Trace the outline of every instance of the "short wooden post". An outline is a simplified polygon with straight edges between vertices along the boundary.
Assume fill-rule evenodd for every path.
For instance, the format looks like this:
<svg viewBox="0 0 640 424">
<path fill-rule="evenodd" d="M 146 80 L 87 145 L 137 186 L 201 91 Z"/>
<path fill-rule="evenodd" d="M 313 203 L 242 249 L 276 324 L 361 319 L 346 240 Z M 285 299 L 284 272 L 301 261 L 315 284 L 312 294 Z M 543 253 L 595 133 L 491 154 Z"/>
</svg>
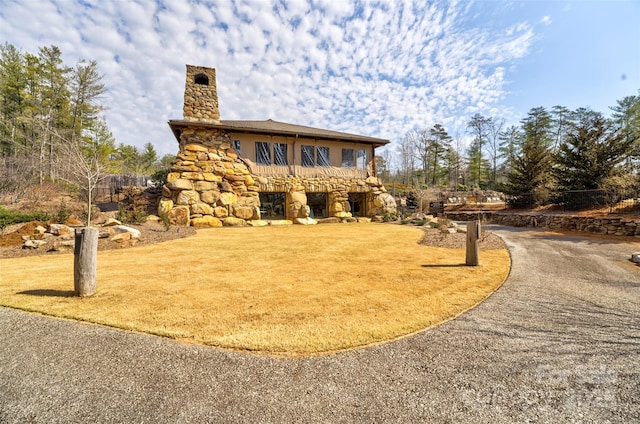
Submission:
<svg viewBox="0 0 640 424">
<path fill-rule="evenodd" d="M 480 220 L 467 222 L 466 254 L 466 266 L 479 266 L 479 246 L 478 241 L 480 234 L 481 229 L 480 226 Z"/>
<path fill-rule="evenodd" d="M 74 265 L 74 288 L 76 296 L 85 297 L 92 296 L 96 290 L 97 247 L 98 243 L 98 230 L 86 227 L 84 228 L 76 229 L 75 234 Z"/>
</svg>

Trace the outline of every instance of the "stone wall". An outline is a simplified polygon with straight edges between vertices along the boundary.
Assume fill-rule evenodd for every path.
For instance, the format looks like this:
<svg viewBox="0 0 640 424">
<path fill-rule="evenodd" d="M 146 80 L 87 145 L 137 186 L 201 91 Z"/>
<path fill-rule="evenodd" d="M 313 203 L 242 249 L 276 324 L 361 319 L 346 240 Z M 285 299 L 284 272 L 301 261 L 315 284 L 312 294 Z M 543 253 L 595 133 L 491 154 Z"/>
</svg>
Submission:
<svg viewBox="0 0 640 424">
<path fill-rule="evenodd" d="M 640 237 L 640 218 L 608 216 L 604 217 L 589 217 L 564 214 L 511 213 L 507 212 L 483 212 L 479 214 L 475 212 L 454 212 L 446 214 L 448 219 L 465 221 L 473 220 L 480 216 L 483 220 L 496 224 L 518 227 L 532 227 L 554 229 L 569 230 L 609 235 Z"/>
<path fill-rule="evenodd" d="M 353 179 L 333 177 L 303 178 L 290 175 L 277 177 L 253 175 L 249 165 L 242 160 L 232 146 L 229 136 L 223 131 L 211 129 L 186 128 L 180 135 L 179 152 L 168 176 L 158 208 L 158 214 L 174 225 L 212 226 L 265 225 L 270 223 L 261 219 L 259 192 L 286 192 L 287 207 L 286 218 L 296 223 L 311 224 L 317 222 L 310 218 L 310 212 L 305 193 L 314 192 L 328 193 L 328 216 L 340 219 L 352 218 L 348 196 L 349 192 L 366 193 L 367 215 L 379 219 L 387 212 L 395 212 L 395 201 L 376 177 L 371 176 L 365 179 Z"/>
</svg>

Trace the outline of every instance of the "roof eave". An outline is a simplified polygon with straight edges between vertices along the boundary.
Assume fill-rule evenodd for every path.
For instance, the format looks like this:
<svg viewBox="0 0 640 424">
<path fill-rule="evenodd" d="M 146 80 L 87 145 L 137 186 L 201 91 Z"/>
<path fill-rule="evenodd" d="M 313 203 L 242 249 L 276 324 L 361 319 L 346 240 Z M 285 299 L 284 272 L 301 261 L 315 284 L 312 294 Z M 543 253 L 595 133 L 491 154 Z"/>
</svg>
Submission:
<svg viewBox="0 0 640 424">
<path fill-rule="evenodd" d="M 179 141 L 179 136 L 175 130 L 179 128 L 185 128 L 190 126 L 195 127 L 222 129 L 230 132 L 243 133 L 256 133 L 268 135 L 283 135 L 303 137 L 308 137 L 317 139 L 332 140 L 357 142 L 365 144 L 370 144 L 379 147 L 389 144 L 389 140 L 343 133 L 345 135 L 325 135 L 302 131 L 296 131 L 280 130 L 249 127 L 240 127 L 222 124 L 223 123 L 210 123 L 193 121 L 179 120 L 170 120 L 168 123 L 172 130 L 177 140 Z"/>
</svg>

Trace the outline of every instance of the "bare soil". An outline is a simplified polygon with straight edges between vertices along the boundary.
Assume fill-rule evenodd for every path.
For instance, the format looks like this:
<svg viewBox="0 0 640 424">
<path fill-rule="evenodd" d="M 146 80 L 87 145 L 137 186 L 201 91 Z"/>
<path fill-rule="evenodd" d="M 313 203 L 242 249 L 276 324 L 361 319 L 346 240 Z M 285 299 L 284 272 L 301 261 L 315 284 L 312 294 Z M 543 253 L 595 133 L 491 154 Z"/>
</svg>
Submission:
<svg viewBox="0 0 640 424">
<path fill-rule="evenodd" d="M 167 230 L 162 224 L 153 222 L 148 222 L 143 224 L 127 224 L 127 225 L 140 231 L 141 233 L 140 239 L 133 243 L 124 243 L 112 241 L 108 238 L 102 238 L 98 240 L 98 250 L 103 250 L 120 249 L 135 246 L 147 245 L 190 236 L 196 233 L 195 227 L 171 227 Z M 35 228 L 39 225 L 46 226 L 46 223 L 42 223 L 34 221 L 23 224 L 19 224 L 6 228 L 1 237 L 0 235 L 0 258 L 45 255 L 56 254 L 61 252 L 54 251 L 47 247 L 46 245 L 38 249 L 22 249 L 23 242 L 22 235 L 32 235 Z"/>
</svg>

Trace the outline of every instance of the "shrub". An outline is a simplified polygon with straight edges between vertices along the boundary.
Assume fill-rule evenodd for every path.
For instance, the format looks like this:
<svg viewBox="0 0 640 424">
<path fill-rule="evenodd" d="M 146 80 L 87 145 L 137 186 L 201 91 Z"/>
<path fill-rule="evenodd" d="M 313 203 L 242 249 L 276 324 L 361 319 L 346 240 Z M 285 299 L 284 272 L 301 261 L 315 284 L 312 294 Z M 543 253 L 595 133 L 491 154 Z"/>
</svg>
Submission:
<svg viewBox="0 0 640 424">
<path fill-rule="evenodd" d="M 392 222 L 397 221 L 399 217 L 399 213 L 397 212 L 388 212 L 384 214 L 383 218 L 383 222 Z"/>
<path fill-rule="evenodd" d="M 124 223 L 144 223 L 148 215 L 147 210 L 149 203 L 143 194 L 142 190 L 135 187 L 125 187 L 122 191 L 123 199 L 119 204 L 119 211 L 118 209 L 117 219 Z"/>
<path fill-rule="evenodd" d="M 19 223 L 35 221 L 47 221 L 51 219 L 51 215 L 46 212 L 38 211 L 26 213 L 14 211 L 10 211 L 5 209 L 0 206 L 0 230 L 4 229 L 8 225 Z"/>
</svg>

